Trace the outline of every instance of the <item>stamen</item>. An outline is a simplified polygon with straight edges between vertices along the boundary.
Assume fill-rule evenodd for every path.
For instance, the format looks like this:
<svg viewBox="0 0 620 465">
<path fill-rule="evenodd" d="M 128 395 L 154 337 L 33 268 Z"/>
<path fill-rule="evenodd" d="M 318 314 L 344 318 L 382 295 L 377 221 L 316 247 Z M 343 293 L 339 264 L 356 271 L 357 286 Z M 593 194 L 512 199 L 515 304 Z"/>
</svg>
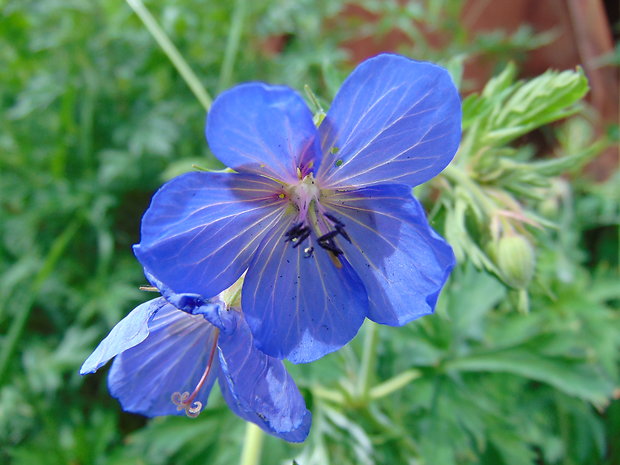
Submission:
<svg viewBox="0 0 620 465">
<path fill-rule="evenodd" d="M 295 248 L 302 244 L 310 235 L 311 232 L 309 227 L 305 226 L 300 222 L 292 226 L 285 234 L 286 237 L 285 242 L 293 242 L 293 248 Z"/>
<path fill-rule="evenodd" d="M 344 227 L 340 225 L 336 225 L 335 227 L 337 232 L 346 240 L 350 243 L 352 243 L 351 239 L 350 238 L 344 229 Z"/>
<path fill-rule="evenodd" d="M 336 256 L 343 254 L 343 251 L 337 246 L 333 240 L 334 237 L 340 233 L 337 231 L 330 231 L 330 232 L 322 236 L 317 239 L 318 244 L 323 248 L 331 252 Z"/>
<path fill-rule="evenodd" d="M 219 329 L 216 329 L 209 357 L 205 370 L 198 383 L 191 394 L 188 392 L 174 392 L 171 396 L 172 403 L 176 405 L 178 411 L 185 410 L 185 414 L 189 417 L 194 418 L 198 416 L 202 410 L 203 404 L 199 401 L 194 401 L 196 397 L 205 384 L 212 367 L 214 356 L 216 351 L 219 334 Z"/>
<path fill-rule="evenodd" d="M 332 215 L 328 213 L 323 214 L 330 220 L 331 220 L 334 225 L 336 231 L 346 240 L 351 244 L 351 240 L 349 236 L 346 232 L 344 228 L 345 225 L 339 220 Z"/>
<path fill-rule="evenodd" d="M 306 227 L 302 231 L 299 235 L 299 236 L 291 240 L 294 243 L 293 248 L 295 248 L 299 246 L 306 239 L 310 236 L 310 229 Z"/>
<path fill-rule="evenodd" d="M 329 219 L 336 225 L 343 227 L 344 225 L 343 223 L 332 215 L 328 213 L 324 213 L 325 216 Z"/>
</svg>

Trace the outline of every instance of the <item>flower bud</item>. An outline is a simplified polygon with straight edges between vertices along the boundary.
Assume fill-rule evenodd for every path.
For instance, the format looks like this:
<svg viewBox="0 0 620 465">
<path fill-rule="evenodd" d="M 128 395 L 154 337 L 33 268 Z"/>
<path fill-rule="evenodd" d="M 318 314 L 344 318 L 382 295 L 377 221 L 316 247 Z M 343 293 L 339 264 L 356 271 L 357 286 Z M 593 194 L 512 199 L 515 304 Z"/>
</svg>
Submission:
<svg viewBox="0 0 620 465">
<path fill-rule="evenodd" d="M 520 289 L 526 288 L 531 280 L 535 269 L 535 256 L 533 248 L 529 241 L 523 236 L 515 234 L 502 236 L 497 245 L 496 252 L 496 261 L 504 281 L 511 286 Z"/>
</svg>

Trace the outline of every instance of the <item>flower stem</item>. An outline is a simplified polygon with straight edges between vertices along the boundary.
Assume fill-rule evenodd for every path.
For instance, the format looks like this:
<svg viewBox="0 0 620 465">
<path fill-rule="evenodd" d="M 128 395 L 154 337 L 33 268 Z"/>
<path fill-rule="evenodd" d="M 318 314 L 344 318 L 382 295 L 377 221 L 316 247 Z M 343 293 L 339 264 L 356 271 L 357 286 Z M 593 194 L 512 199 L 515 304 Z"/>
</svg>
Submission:
<svg viewBox="0 0 620 465">
<path fill-rule="evenodd" d="M 236 0 L 235 2 L 233 14 L 222 65 L 218 82 L 218 91 L 220 92 L 229 86 L 231 78 L 243 28 L 243 23 L 245 16 L 246 6 L 246 0 Z"/>
<path fill-rule="evenodd" d="M 366 402 L 369 398 L 369 394 L 374 375 L 377 355 L 378 335 L 378 325 L 369 321 L 366 326 L 366 332 L 362 359 L 358 381 L 358 390 L 357 388 L 358 399 L 362 402 Z"/>
<path fill-rule="evenodd" d="M 240 465 L 257 465 L 260 463 L 260 459 L 264 435 L 261 429 L 253 423 L 247 421 L 243 448 L 241 458 Z"/>
<path fill-rule="evenodd" d="M 175 46 L 144 5 L 141 0 L 126 0 L 129 5 L 139 17 L 148 30 L 170 60 L 204 108 L 208 112 L 211 106 L 212 100 L 202 84 Z"/>
</svg>

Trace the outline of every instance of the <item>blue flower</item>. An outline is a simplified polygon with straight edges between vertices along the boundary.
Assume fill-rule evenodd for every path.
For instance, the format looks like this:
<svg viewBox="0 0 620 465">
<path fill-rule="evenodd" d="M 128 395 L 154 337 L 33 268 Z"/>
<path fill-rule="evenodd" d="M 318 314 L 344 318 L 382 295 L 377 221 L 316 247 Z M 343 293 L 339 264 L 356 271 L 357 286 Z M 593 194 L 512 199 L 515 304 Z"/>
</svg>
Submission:
<svg viewBox="0 0 620 465">
<path fill-rule="evenodd" d="M 346 344 L 357 332 L 365 317 L 379 323 L 397 326 L 430 313 L 455 261 L 450 246 L 430 228 L 422 207 L 412 195 L 411 188 L 437 175 L 452 159 L 460 143 L 460 98 L 447 72 L 440 67 L 394 55 L 380 55 L 359 65 L 343 84 L 318 130 L 303 99 L 289 88 L 258 83 L 242 84 L 218 96 L 207 119 L 206 134 L 212 152 L 235 173 L 190 172 L 171 181 L 158 190 L 142 220 L 141 241 L 134 250 L 146 270 L 174 292 L 214 295 L 231 285 L 246 271 L 242 295 L 244 314 L 259 349 L 272 357 L 287 358 L 295 363 L 312 361 Z"/>
<path fill-rule="evenodd" d="M 94 372 L 115 356 L 108 378 L 109 390 L 120 402 L 124 410 L 149 416 L 180 415 L 197 416 L 206 403 L 213 384 L 218 379 L 222 394 L 232 411 L 244 419 L 255 423 L 269 433 L 292 442 L 302 442 L 307 437 L 311 422 L 311 413 L 306 409 L 304 400 L 281 361 L 268 356 L 254 348 L 251 334 L 241 312 L 236 309 L 226 310 L 226 305 L 219 301 L 205 301 L 195 295 L 174 296 L 175 306 L 162 297 L 151 300 L 139 306 L 118 323 L 84 363 L 80 371 L 82 375 Z M 176 305 L 181 305 L 192 312 L 179 310 Z"/>
</svg>

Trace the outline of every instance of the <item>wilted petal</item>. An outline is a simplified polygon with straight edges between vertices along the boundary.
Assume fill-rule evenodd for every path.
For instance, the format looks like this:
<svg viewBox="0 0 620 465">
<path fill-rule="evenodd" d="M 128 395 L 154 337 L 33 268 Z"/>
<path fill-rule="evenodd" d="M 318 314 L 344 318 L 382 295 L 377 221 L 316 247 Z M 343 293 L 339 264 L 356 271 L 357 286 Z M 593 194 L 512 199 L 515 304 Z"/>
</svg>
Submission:
<svg viewBox="0 0 620 465">
<path fill-rule="evenodd" d="M 310 428 L 311 414 L 306 408 L 304 400 L 284 365 L 281 361 L 267 355 L 254 348 L 252 334 L 240 313 L 234 312 L 238 317 L 236 332 L 229 335 L 221 334 L 219 344 L 219 354 L 221 370 L 219 380 L 222 393 L 232 411 L 244 419 L 255 423 L 268 432 L 291 442 L 302 442 L 307 436 Z"/>
<path fill-rule="evenodd" d="M 93 373 L 118 354 L 142 342 L 149 335 L 148 322 L 153 314 L 166 304 L 166 300 L 160 297 L 141 304 L 133 310 L 113 328 L 109 334 L 98 346 L 83 364 L 80 370 L 80 374 L 84 375 L 89 373 Z"/>
<path fill-rule="evenodd" d="M 402 185 L 384 185 L 337 193 L 327 200 L 332 215 L 344 223 L 346 231 L 352 241 L 352 245 L 341 239 L 339 243 L 346 256 L 363 281 L 368 293 L 369 307 L 368 318 L 378 323 L 399 326 L 419 317 L 433 312 L 437 298 L 455 262 L 451 247 L 429 227 L 423 208 L 412 195 L 410 187 Z"/>
<path fill-rule="evenodd" d="M 142 221 L 141 243 L 133 247 L 136 255 L 148 273 L 176 294 L 195 294 L 213 297 L 234 283 L 244 271 L 262 238 L 276 223 L 283 211 L 284 201 L 278 197 L 281 186 L 265 177 L 228 173 L 193 172 L 180 176 L 167 183 L 156 193 Z"/>
<path fill-rule="evenodd" d="M 256 347 L 269 355 L 279 358 L 286 358 L 295 363 L 310 362 L 340 348 L 354 337 L 363 321 L 367 310 L 366 292 L 362 283 L 347 261 L 343 259 L 332 259 L 330 253 L 322 249 L 309 237 L 307 243 L 295 248 L 285 241 L 285 233 L 292 225 L 285 222 L 264 240 L 249 267 L 242 292 L 242 300 L 245 317 L 254 335 Z M 312 256 L 306 257 L 305 247 L 314 247 Z"/>
<path fill-rule="evenodd" d="M 423 183 L 438 174 L 452 159 L 459 145 L 461 129 L 461 108 L 459 95 L 447 71 L 431 63 L 418 62 L 396 55 L 383 54 L 364 62 L 355 69 L 340 88 L 327 115 L 319 129 L 324 157 L 319 175 L 323 186 L 366 186 L 384 183 L 401 183 L 413 186 Z"/>
<path fill-rule="evenodd" d="M 312 114 L 301 97 L 294 91 L 288 87 L 266 85 L 261 83 L 249 83 L 237 86 L 221 94 L 214 102 L 207 119 L 206 134 L 209 146 L 218 159 L 228 166 L 240 172 L 247 172 L 261 174 L 289 183 L 297 181 L 297 167 L 301 167 L 305 174 L 314 160 L 314 168 L 318 168 L 319 161 L 319 147 L 317 131 L 312 119 Z"/>
<path fill-rule="evenodd" d="M 171 289 L 148 272 L 144 273 L 151 284 L 158 289 L 168 302 L 178 309 L 193 315 L 202 315 L 208 321 L 222 331 L 228 333 L 234 330 L 236 325 L 236 319 L 231 316 L 231 312 L 227 311 L 226 304 L 217 298 L 207 299 L 197 294 L 188 293 L 182 294 L 176 294 Z"/>
<path fill-rule="evenodd" d="M 199 382 L 207 366 L 214 344 L 217 330 L 201 316 L 191 315 L 167 304 L 156 313 L 148 325 L 149 333 L 147 338 L 141 343 L 117 356 L 113 363 L 108 380 L 110 393 L 119 400 L 124 410 L 149 416 L 170 415 L 185 415 L 171 400 L 173 393 L 192 392 Z M 219 365 L 216 360 L 205 383 L 195 399 L 205 405 L 210 391 L 218 373 Z"/>
</svg>

